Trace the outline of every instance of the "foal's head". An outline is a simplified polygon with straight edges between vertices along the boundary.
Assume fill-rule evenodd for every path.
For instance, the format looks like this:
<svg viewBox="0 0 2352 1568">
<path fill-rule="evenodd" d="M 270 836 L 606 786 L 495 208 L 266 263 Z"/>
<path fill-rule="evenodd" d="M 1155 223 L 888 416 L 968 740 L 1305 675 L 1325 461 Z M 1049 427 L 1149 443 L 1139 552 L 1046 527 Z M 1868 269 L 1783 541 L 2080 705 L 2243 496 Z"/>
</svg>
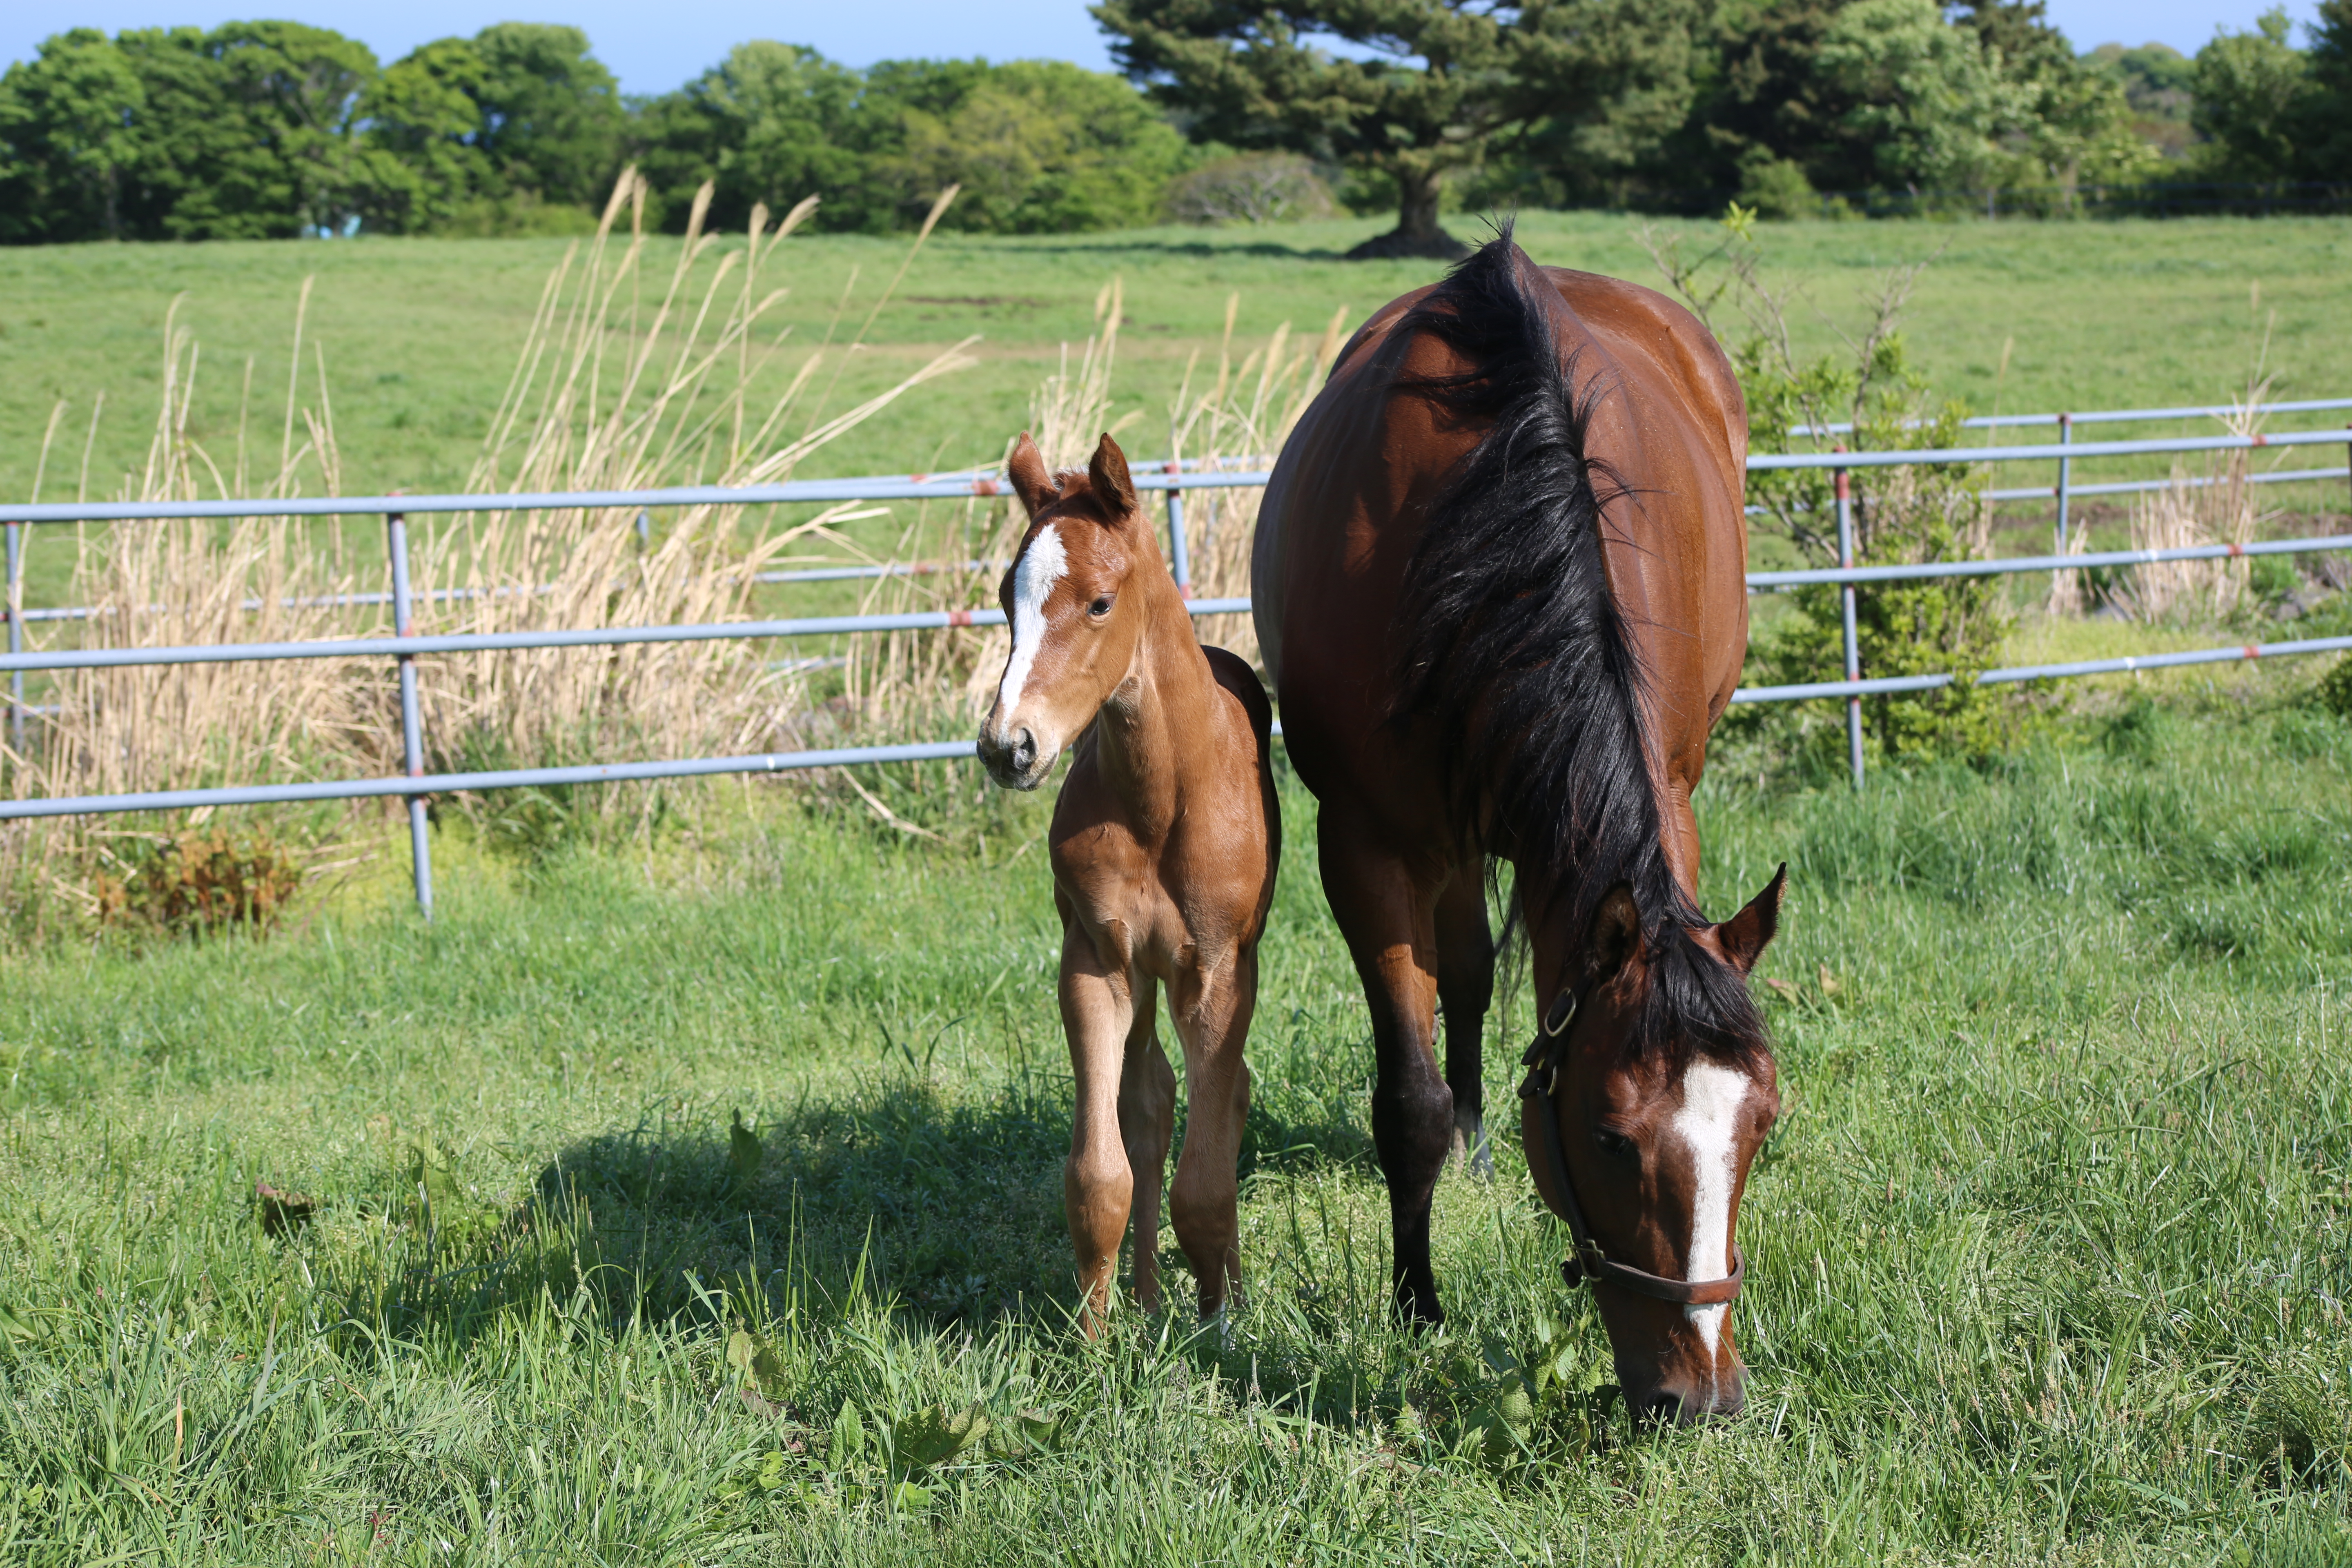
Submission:
<svg viewBox="0 0 2352 1568">
<path fill-rule="evenodd" d="M 1685 1422 L 1740 1409 L 1745 1374 L 1732 1340 L 1729 1300 L 1743 1272 L 1734 1234 L 1748 1168 L 1780 1113 L 1775 1065 L 1747 991 L 1747 974 L 1774 934 L 1786 868 L 1732 921 L 1711 926 L 1648 923 L 1624 884 L 1604 897 L 1578 943 L 1538 927 L 1534 933 L 1545 1029 L 1530 1057 L 1549 1051 L 1555 1076 L 1539 1064 L 1522 1105 L 1523 1138 L 1538 1190 L 1556 1213 L 1579 1205 L 1593 1247 L 1583 1255 L 1629 1404 L 1642 1417 Z M 1572 1193 L 1562 1194 L 1540 1117 L 1552 1116 Z"/>
<path fill-rule="evenodd" d="M 1008 461 L 1008 475 L 1032 521 L 999 590 L 1011 628 L 1011 648 L 995 700 L 979 731 L 979 755 L 995 781 L 1010 788 L 1034 789 L 1045 780 L 1061 751 L 1076 738 L 1130 673 L 1148 618 L 1150 588 L 1164 585 L 1173 592 L 1153 530 L 1141 516 L 1124 453 L 1105 433 L 1086 470 L 1050 473 L 1033 441 L 1024 433 Z"/>
</svg>

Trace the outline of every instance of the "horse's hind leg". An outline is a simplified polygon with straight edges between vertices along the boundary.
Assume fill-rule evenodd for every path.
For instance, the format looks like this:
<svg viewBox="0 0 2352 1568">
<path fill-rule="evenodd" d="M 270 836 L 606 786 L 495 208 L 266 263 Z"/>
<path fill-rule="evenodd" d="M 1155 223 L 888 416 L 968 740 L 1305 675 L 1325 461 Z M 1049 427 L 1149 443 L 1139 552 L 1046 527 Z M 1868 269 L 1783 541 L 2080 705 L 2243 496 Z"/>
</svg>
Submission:
<svg viewBox="0 0 2352 1568">
<path fill-rule="evenodd" d="M 1376 1150 L 1389 1188 L 1392 1229 L 1392 1285 L 1397 1312 L 1412 1321 L 1434 1325 L 1444 1321 L 1430 1256 L 1432 1194 L 1451 1145 L 1454 1097 L 1437 1068 L 1434 1052 L 1434 947 L 1432 890 L 1419 885 L 1402 858 L 1377 846 L 1327 798 L 1318 825 L 1320 867 L 1327 897 L 1358 969 L 1370 1008 L 1376 1056 L 1372 1126 Z"/>
<path fill-rule="evenodd" d="M 1188 1099 L 1186 1135 L 1171 1193 L 1173 1226 L 1198 1280 L 1200 1314 L 1204 1320 L 1222 1310 L 1241 1285 L 1237 1213 L 1237 1162 L 1248 1110 L 1250 1078 L 1243 1055 L 1257 990 L 1255 951 L 1237 953 L 1223 970 L 1181 974 L 1171 993 L 1171 1007 L 1186 1055 Z"/>
<path fill-rule="evenodd" d="M 1438 995 L 1443 1007 L 1445 1045 L 1445 1079 L 1453 1097 L 1453 1147 L 1471 1173 L 1490 1180 L 1494 1173 L 1491 1152 L 1483 1121 L 1483 1025 L 1492 1001 L 1496 950 L 1488 923 L 1482 871 L 1475 865 L 1457 868 L 1439 896 L 1434 911 Z"/>
<path fill-rule="evenodd" d="M 1137 1301 L 1147 1312 L 1158 1310 L 1160 1299 L 1158 1254 L 1162 1181 L 1173 1132 L 1175 1082 L 1172 1068 L 1156 1034 L 1156 982 L 1148 976 L 1137 976 L 1133 984 L 1134 1016 L 1126 1044 L 1119 1087 L 1118 1113 L 1120 1133 L 1133 1184 L 1133 1288 Z"/>
</svg>

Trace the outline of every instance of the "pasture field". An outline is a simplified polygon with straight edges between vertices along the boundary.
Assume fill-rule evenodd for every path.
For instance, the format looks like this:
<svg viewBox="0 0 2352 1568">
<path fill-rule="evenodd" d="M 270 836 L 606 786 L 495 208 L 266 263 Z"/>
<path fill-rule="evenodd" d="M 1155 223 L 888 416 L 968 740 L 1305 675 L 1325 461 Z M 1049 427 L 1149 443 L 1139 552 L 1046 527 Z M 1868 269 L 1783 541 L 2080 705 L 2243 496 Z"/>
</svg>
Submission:
<svg viewBox="0 0 2352 1568">
<path fill-rule="evenodd" d="M 233 470 L 247 362 L 255 378 L 244 440 L 258 470 L 275 472 L 300 281 L 315 274 L 300 370 L 303 402 L 331 405 L 345 494 L 461 486 L 526 334 L 542 283 L 567 241 L 373 241 L 56 247 L 0 250 L 0 496 L 29 495 L 52 408 L 68 402 L 42 483 L 47 500 L 74 495 L 88 447 L 90 493 L 106 495 L 143 457 L 161 396 L 163 323 L 174 295 L 203 351 L 188 427 L 225 472 Z M 2352 395 L 2336 353 L 2352 258 L 2352 219 L 2279 218 L 2102 223 L 1801 223 L 1762 226 L 1768 277 L 1798 287 L 1788 317 L 1801 343 L 1818 351 L 1867 319 L 1862 299 L 1892 267 L 1931 259 L 1906 320 L 1915 361 L 1938 390 L 1984 411 L 2203 404 L 2242 394 L 2266 323 L 2275 397 Z M 1223 230 L 1176 228 L 1055 237 L 934 237 L 823 401 L 830 412 L 883 388 L 970 333 L 981 363 L 916 393 L 815 457 L 803 476 L 936 469 L 995 459 L 1028 416 L 1033 391 L 1088 333 L 1103 285 L 1121 279 L 1127 309 L 1113 408 L 1136 416 L 1129 450 L 1157 456 L 1167 447 L 1169 406 L 1193 356 L 1213 368 L 1230 298 L 1238 295 L 1234 342 L 1255 348 L 1283 321 L 1311 337 L 1339 311 L 1351 326 L 1380 303 L 1437 275 L 1435 263 L 1348 263 L 1339 256 L 1385 219 Z M 759 384 L 779 390 L 809 345 L 854 339 L 908 251 L 903 238 L 808 236 L 791 238 L 762 280 L 791 291 L 767 320 L 790 330 Z M 1657 282 L 1632 216 L 1530 212 L 1518 233 L 1537 259 Z M 55 603 L 71 552 L 34 551 L 29 603 Z M 679 242 L 650 240 L 644 310 L 650 313 Z M 1664 224 L 1701 237 L 1711 226 Z"/>
<path fill-rule="evenodd" d="M 515 863 L 443 833 L 440 920 L 414 919 L 391 854 L 264 942 L 60 946 L 0 954 L 0 1552 L 8 1563 L 2337 1563 L 2352 1556 L 2351 1264 L 2352 726 L 2312 703 L 2308 667 L 2172 678 L 2156 702 L 2111 684 L 2032 748 L 1988 768 L 1880 774 L 1869 792 L 1760 793 L 1726 754 L 1702 799 L 1707 908 L 1726 912 L 1789 860 L 1790 911 L 1761 970 L 1789 1108 L 1753 1178 L 1741 1230 L 1752 1278 L 1734 1321 L 1752 1372 L 1747 1415 L 1696 1432 L 1632 1433 L 1608 1401 L 1605 1339 L 1554 1271 L 1565 1237 L 1534 1200 L 1512 1128 L 1524 992 L 1493 1023 L 1486 1079 L 1500 1141 L 1492 1184 L 1449 1173 L 1437 1205 L 1445 1331 L 1415 1340 L 1388 1322 L 1385 1203 L 1369 1146 L 1364 1009 L 1313 873 L 1313 800 L 1286 780 L 1289 857 L 1266 949 L 1243 1205 L 1250 1298 L 1223 1337 L 1128 1313 L 1099 1346 L 1076 1341 L 1058 1194 L 1069 1112 L 1051 980 L 1058 941 L 1038 840 L 1046 805 L 937 767 L 865 781 L 931 842 L 892 830 L 839 785 L 767 786 L 634 846 Z M 308 1216 L 256 1207 L 256 1182 L 303 1195 Z M 1513 1379 L 1541 1363 L 1528 1411 L 1506 1412 Z"/>
</svg>

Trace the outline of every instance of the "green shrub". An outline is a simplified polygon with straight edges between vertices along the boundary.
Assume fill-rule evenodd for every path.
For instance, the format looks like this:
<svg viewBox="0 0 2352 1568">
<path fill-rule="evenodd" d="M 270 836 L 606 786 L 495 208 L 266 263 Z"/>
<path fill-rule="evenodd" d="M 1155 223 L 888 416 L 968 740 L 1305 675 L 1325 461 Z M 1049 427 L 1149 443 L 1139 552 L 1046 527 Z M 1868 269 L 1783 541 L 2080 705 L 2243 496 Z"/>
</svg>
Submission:
<svg viewBox="0 0 2352 1568">
<path fill-rule="evenodd" d="M 240 928 L 257 934 L 271 929 L 305 877 L 297 856 L 262 831 L 239 841 L 222 829 L 210 834 L 167 839 L 121 878 L 101 871 L 93 888 L 100 925 L 198 936 Z"/>
<path fill-rule="evenodd" d="M 2334 666 L 2322 676 L 2315 688 L 2315 694 L 2321 705 L 2339 718 L 2352 722 L 2352 656 L 2339 656 Z"/>
</svg>

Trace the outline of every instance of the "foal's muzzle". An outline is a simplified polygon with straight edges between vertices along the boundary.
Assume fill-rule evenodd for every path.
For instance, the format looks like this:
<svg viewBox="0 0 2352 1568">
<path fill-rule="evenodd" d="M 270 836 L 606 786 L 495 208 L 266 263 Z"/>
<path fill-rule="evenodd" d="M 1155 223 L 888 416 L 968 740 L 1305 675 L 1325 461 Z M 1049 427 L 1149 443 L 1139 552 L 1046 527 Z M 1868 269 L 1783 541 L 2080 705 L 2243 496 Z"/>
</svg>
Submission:
<svg viewBox="0 0 2352 1568">
<path fill-rule="evenodd" d="M 1016 726 L 1007 733 L 997 733 L 992 727 L 984 725 L 979 737 L 977 750 L 981 761 L 992 778 L 1002 786 L 1024 790 L 1034 790 L 1043 781 L 1046 770 L 1039 767 L 1040 748 L 1033 732 L 1026 726 Z"/>
</svg>

